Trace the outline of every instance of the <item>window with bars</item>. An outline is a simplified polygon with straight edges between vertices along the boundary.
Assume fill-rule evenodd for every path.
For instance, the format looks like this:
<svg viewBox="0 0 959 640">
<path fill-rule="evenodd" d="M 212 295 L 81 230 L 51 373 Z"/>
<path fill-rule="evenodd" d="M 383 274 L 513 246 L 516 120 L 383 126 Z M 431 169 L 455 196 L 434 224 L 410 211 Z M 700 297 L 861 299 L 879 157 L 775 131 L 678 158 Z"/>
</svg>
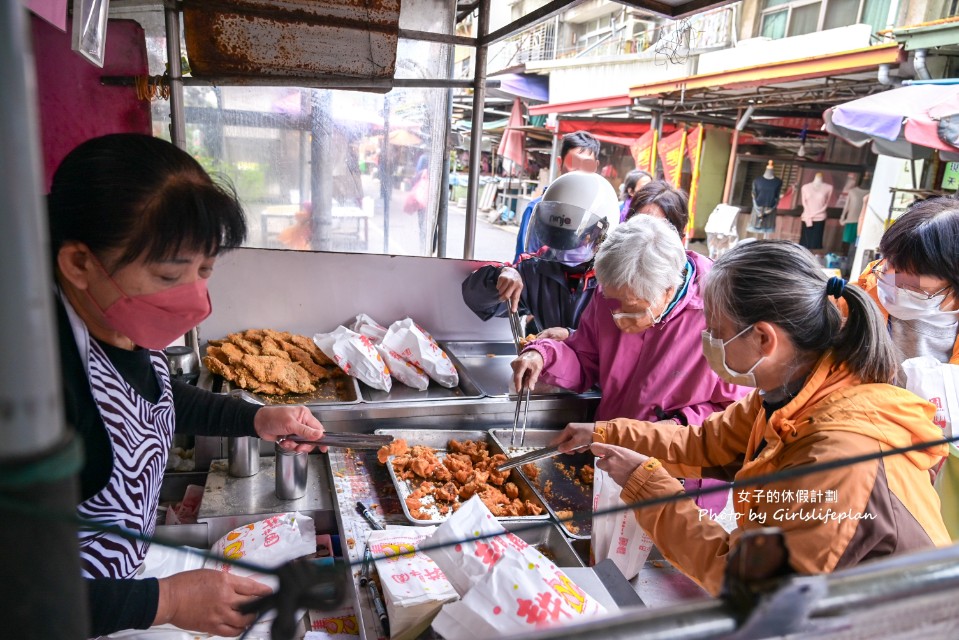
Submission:
<svg viewBox="0 0 959 640">
<path fill-rule="evenodd" d="M 759 35 L 775 39 L 800 35 L 860 23 L 869 24 L 875 32 L 886 28 L 891 0 L 764 0 Z M 955 5 L 959 0 L 952 0 Z"/>
</svg>

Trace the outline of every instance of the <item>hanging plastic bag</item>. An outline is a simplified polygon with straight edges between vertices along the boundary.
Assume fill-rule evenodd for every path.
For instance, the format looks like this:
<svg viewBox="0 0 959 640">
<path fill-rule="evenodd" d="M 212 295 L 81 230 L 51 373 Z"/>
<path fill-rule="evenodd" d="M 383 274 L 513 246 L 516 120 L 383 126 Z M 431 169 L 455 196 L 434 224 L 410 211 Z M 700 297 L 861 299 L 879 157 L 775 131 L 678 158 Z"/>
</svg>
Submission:
<svg viewBox="0 0 959 640">
<path fill-rule="evenodd" d="M 453 363 L 431 335 L 419 326 L 409 317 L 392 324 L 382 342 L 383 347 L 394 352 L 423 371 L 431 378 L 444 387 L 451 388 L 458 386 L 459 380 L 458 374 Z"/>
<path fill-rule="evenodd" d="M 927 356 L 908 359 L 902 363 L 902 370 L 906 377 L 906 388 L 936 406 L 934 421 L 942 430 L 945 437 L 952 437 L 959 428 L 959 365 L 942 363 L 932 357 Z M 959 540 L 959 448 L 953 443 L 949 444 L 949 454 L 942 462 L 937 470 L 934 486 L 939 494 L 943 519 L 953 540 Z"/>
<path fill-rule="evenodd" d="M 593 563 L 596 564 L 608 558 L 612 559 L 628 581 L 636 576 L 643 567 L 652 549 L 653 541 L 638 524 L 632 511 L 627 511 L 592 517 L 592 543 Z M 608 474 L 596 467 L 594 472 L 593 499 L 593 511 L 599 511 L 625 506 L 620 497 L 622 489 Z"/>
<path fill-rule="evenodd" d="M 388 330 L 366 314 L 358 314 L 352 326 L 352 330 L 368 338 L 385 362 L 391 375 L 401 383 L 418 390 L 426 390 L 429 385 L 429 377 L 417 366 L 403 358 L 393 350 L 386 347 L 381 343 Z"/>
<path fill-rule="evenodd" d="M 368 337 L 357 333 L 343 326 L 339 326 L 331 333 L 318 333 L 313 336 L 314 343 L 346 373 L 358 379 L 373 388 L 389 392 L 392 387 L 390 372 L 382 357 L 377 351 Z"/>
</svg>

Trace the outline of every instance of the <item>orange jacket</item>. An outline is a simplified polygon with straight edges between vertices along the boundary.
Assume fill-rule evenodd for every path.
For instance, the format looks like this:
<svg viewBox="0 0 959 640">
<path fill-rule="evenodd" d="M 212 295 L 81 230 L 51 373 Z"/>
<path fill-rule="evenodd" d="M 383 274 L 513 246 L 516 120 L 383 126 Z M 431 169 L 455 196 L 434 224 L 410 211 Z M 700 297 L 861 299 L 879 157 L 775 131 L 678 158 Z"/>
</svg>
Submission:
<svg viewBox="0 0 959 640">
<path fill-rule="evenodd" d="M 636 518 L 668 560 L 714 595 L 721 589 L 726 557 L 743 531 L 772 525 L 784 529 L 792 567 L 802 574 L 829 572 L 867 559 L 917 549 L 950 544 L 928 472 L 947 453 L 945 445 L 759 486 L 733 490 L 738 528 L 731 535 L 696 507 L 692 499 L 635 510 Z M 887 384 L 863 384 L 828 354 L 819 361 L 798 395 L 768 418 L 757 390 L 720 413 L 712 414 L 703 425 L 686 427 L 622 419 L 597 423 L 593 440 L 630 448 L 658 459 L 663 466 L 647 463 L 635 470 L 620 495 L 628 503 L 683 491 L 675 477 L 723 477 L 739 480 L 769 474 L 783 469 L 841 459 L 942 438 L 933 421 L 934 407 L 911 393 Z"/>
<path fill-rule="evenodd" d="M 888 322 L 889 315 L 878 298 L 878 284 L 876 276 L 871 271 L 880 260 L 877 260 L 867 265 L 864 271 L 860 276 L 857 284 L 861 288 L 873 299 L 886 320 Z M 949 361 L 950 364 L 959 364 L 959 333 L 957 336 L 952 355 Z M 847 312 L 845 302 L 840 299 L 840 307 L 845 317 Z"/>
</svg>

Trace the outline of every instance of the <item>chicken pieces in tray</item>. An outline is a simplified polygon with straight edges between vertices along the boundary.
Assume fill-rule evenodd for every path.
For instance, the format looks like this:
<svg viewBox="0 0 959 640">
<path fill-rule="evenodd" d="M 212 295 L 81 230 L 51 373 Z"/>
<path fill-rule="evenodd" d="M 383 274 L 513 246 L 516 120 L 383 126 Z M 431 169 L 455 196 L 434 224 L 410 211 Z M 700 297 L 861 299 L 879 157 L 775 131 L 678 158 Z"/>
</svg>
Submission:
<svg viewBox="0 0 959 640">
<path fill-rule="evenodd" d="M 532 516 L 541 514 L 544 508 L 519 497 L 519 487 L 508 479 L 511 471 L 498 472 L 495 468 L 508 459 L 504 454 L 490 455 L 486 442 L 449 440 L 446 456 L 439 456 L 437 450 L 421 445 L 415 445 L 410 449 L 405 440 L 399 439 L 379 450 L 378 459 L 384 464 L 393 455 L 392 465 L 396 477 L 418 487 L 405 499 L 410 515 L 419 520 L 431 520 L 457 510 L 461 504 L 477 494 L 496 517 Z"/>
<path fill-rule="evenodd" d="M 206 367 L 214 374 L 219 375 L 241 388 L 258 393 L 281 395 L 309 393 L 316 390 L 316 384 L 332 375 L 324 366 L 335 365 L 308 337 L 265 329 L 252 329 L 247 331 L 230 334 L 223 340 L 210 340 L 203 361 Z"/>
</svg>

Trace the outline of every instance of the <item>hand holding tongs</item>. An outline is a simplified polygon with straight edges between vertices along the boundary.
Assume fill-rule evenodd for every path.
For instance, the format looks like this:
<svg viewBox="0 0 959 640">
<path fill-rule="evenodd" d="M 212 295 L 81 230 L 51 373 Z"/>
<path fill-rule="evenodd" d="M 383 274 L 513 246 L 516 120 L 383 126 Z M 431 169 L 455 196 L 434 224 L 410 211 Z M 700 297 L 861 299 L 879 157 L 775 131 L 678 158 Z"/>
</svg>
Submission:
<svg viewBox="0 0 959 640">
<path fill-rule="evenodd" d="M 517 389 L 517 401 L 511 433 L 510 446 L 522 446 L 525 439 L 525 432 L 527 423 L 528 409 L 531 390 L 528 386 L 524 389 L 522 386 Z M 521 340 L 522 336 L 522 327 L 518 313 L 511 311 L 508 315 L 518 356 L 522 349 Z M 520 411 L 525 398 L 525 409 L 523 412 L 523 423 L 520 435 L 519 445 L 516 444 L 517 426 L 519 421 Z"/>
<path fill-rule="evenodd" d="M 322 438 L 318 440 L 312 440 L 296 435 L 289 435 L 282 439 L 301 444 L 309 444 L 317 446 L 362 449 L 377 449 L 394 441 L 393 435 L 376 435 L 349 433 L 325 432 Z"/>
</svg>

